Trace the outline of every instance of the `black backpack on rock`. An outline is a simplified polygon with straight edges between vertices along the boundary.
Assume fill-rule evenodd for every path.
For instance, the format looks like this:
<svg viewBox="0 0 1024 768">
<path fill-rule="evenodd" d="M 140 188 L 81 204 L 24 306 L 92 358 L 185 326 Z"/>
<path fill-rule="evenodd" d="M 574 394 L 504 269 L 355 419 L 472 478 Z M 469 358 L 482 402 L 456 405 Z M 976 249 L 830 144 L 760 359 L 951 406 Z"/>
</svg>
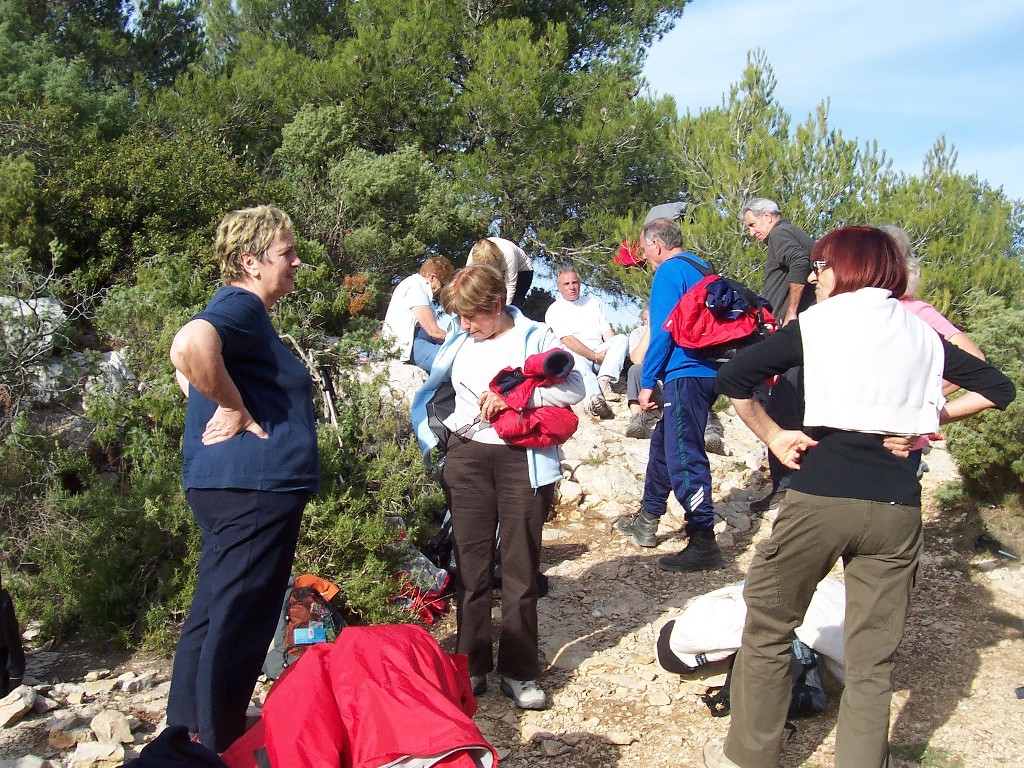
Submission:
<svg viewBox="0 0 1024 768">
<path fill-rule="evenodd" d="M 792 689 L 791 698 L 787 717 L 793 719 L 812 716 L 825 711 L 828 703 L 822 680 L 823 656 L 798 639 L 792 641 L 792 659 L 791 663 Z M 710 688 L 700 697 L 708 707 L 713 717 L 721 717 L 729 715 L 731 710 L 730 689 L 732 666 L 735 659 L 734 654 L 729 661 L 729 670 L 723 685 Z"/>
</svg>

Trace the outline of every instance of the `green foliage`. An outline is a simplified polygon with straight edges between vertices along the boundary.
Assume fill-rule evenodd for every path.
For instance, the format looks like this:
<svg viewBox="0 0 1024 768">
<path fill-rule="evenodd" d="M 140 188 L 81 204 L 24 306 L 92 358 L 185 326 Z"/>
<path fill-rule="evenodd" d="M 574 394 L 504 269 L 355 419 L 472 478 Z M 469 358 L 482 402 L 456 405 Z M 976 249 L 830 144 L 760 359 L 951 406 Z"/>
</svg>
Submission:
<svg viewBox="0 0 1024 768">
<path fill-rule="evenodd" d="M 379 401 L 380 383 L 354 375 L 360 356 L 379 357 L 380 298 L 427 253 L 447 254 L 457 265 L 475 239 L 488 232 L 521 242 L 539 259 L 575 262 L 589 284 L 641 297 L 649 290 L 649 272 L 609 266 L 618 242 L 635 235 L 649 206 L 680 198 L 692 204 L 682 224 L 687 244 L 731 274 L 756 284 L 764 247 L 745 244 L 737 214 L 744 200 L 758 194 L 779 200 L 789 218 L 816 236 L 846 222 L 894 222 L 908 228 L 924 261 L 922 294 L 967 326 L 994 360 L 1006 344 L 1005 366 L 1017 365 L 1023 281 L 1024 209 L 976 178 L 955 172 L 955 150 L 938 141 L 919 178 L 895 174 L 877 145 L 852 142 L 828 124 L 827 102 L 798 125 L 774 101 L 775 81 L 764 55 L 757 54 L 719 107 L 679 118 L 673 101 L 641 96 L 644 47 L 668 30 L 683 11 L 685 0 L 465 3 L 460 0 L 184 0 L 178 2 L 98 0 L 11 0 L 0 4 L 0 255 L 6 296 L 57 296 L 71 317 L 66 336 L 87 340 L 94 353 L 117 349 L 134 377 L 124 387 L 91 387 L 70 416 L 22 406 L 28 378 L 16 380 L 9 344 L 0 363 L 0 541 L 17 590 L 44 614 L 49 633 L 80 624 L 166 647 L 191 598 L 198 539 L 180 488 L 180 445 L 184 406 L 166 354 L 173 334 L 207 300 L 218 279 L 210 248 L 215 224 L 228 209 L 274 201 L 293 215 L 302 262 L 298 290 L 275 306 L 273 321 L 312 371 L 326 363 L 338 371 L 337 427 L 321 427 L 325 490 L 308 507 L 297 565 L 338 581 L 366 620 L 392 620 L 395 564 L 388 515 L 400 514 L 416 533 L 442 503 L 438 489 L 425 476 L 403 412 Z M 997 493 L 1014 479 L 1019 418 L 1008 410 L 952 429 L 987 433 L 995 442 L 963 460 L 977 492 Z M 965 300 L 967 288 L 1002 299 L 998 307 Z M 530 305 L 542 314 L 543 292 L 533 291 Z M 988 314 L 1001 332 L 985 337 Z"/>
<path fill-rule="evenodd" d="M 354 18 L 354 34 L 337 60 L 340 80 L 344 84 L 361 144 L 374 152 L 389 153 L 404 145 L 441 147 L 450 133 L 448 126 L 454 119 L 453 108 L 464 73 L 465 55 L 463 44 L 467 31 L 461 3 L 409 0 L 401 3 L 379 2 L 363 8 Z"/>
<path fill-rule="evenodd" d="M 70 0 L 7 0 L 0 8 L 0 37 L 28 45 L 45 44 L 57 66 L 78 63 L 86 74 L 85 85 L 95 91 L 129 88 L 137 78 L 150 85 L 168 85 L 203 52 L 203 40 L 195 0 L 168 2 L 161 0 L 92 0 L 85 2 Z"/>
<path fill-rule="evenodd" d="M 1016 206 L 1001 192 L 974 176 L 965 177 L 955 172 L 956 152 L 940 138 L 925 159 L 923 176 L 903 179 L 886 188 L 880 197 L 877 217 L 867 220 L 896 222 L 909 233 L 922 262 L 922 295 L 956 323 L 965 323 L 971 310 L 967 302 L 972 291 L 1002 296 L 1011 304 L 1024 300 L 1024 272 L 1021 268 L 1021 244 L 1019 235 L 1023 220 L 1018 202 Z"/>
<path fill-rule="evenodd" d="M 531 233 L 545 256 L 556 259 L 573 258 L 587 277 L 590 272 L 584 253 L 599 251 L 602 265 L 613 247 L 614 223 L 638 199 L 653 198 L 657 189 L 671 188 L 664 129 L 674 120 L 671 101 L 652 102 L 634 98 L 638 85 L 630 64 L 617 61 L 596 62 L 586 71 L 571 70 L 566 28 L 552 24 L 538 40 L 526 20 L 509 20 L 479 31 L 479 41 L 461 98 L 460 141 L 470 150 L 454 158 L 455 173 L 467 195 L 480 203 L 499 222 L 502 235 L 516 240 L 521 232 Z"/>
<path fill-rule="evenodd" d="M 333 41 L 344 39 L 351 34 L 348 12 L 351 3 L 344 0 L 220 0 L 205 0 L 202 14 L 212 62 L 222 63 L 236 50 L 242 37 L 246 35 L 269 38 L 309 56 L 317 55 Z"/>
<path fill-rule="evenodd" d="M 222 67 L 210 72 L 194 69 L 188 75 L 177 80 L 173 89 L 161 89 L 142 101 L 140 109 L 145 118 L 165 133 L 183 133 L 201 137 L 207 142 L 223 149 L 256 168 L 263 169 L 281 142 L 281 131 L 303 104 L 338 99 L 343 95 L 336 87 L 337 74 L 329 65 L 307 59 L 288 48 L 259 37 L 243 36 L 238 48 Z"/>
<path fill-rule="evenodd" d="M 953 510 L 969 504 L 970 499 L 963 485 L 962 481 L 952 481 L 946 483 L 937 489 L 934 494 L 934 499 L 940 508 L 945 511 Z"/>
<path fill-rule="evenodd" d="M 275 155 L 281 164 L 287 206 L 296 211 L 298 229 L 324 246 L 326 262 L 333 270 L 329 276 L 340 282 L 339 274 L 358 271 L 370 274 L 379 285 L 387 286 L 392 276 L 413 273 L 427 248 L 446 250 L 466 238 L 473 228 L 464 207 L 451 204 L 456 192 L 432 162 L 410 145 L 382 155 L 354 145 L 348 119 L 348 109 L 337 104 L 318 108 L 305 107 L 284 130 L 282 145 Z"/>
<path fill-rule="evenodd" d="M 764 257 L 764 246 L 746 238 L 738 212 L 751 197 L 765 196 L 778 202 L 788 220 L 819 237 L 854 215 L 854 221 L 860 221 L 853 212 L 857 198 L 874 194 L 869 187 L 885 180 L 889 164 L 869 147 L 860 150 L 855 142 L 844 139 L 841 132 L 829 127 L 824 103 L 802 124 L 792 130 L 790 116 L 775 102 L 775 77 L 762 51 L 752 54 L 740 82 L 732 87 L 722 105 L 681 120 L 676 137 L 677 156 L 689 207 L 681 224 L 685 245 L 713 261 L 716 267 L 747 283 L 759 286 Z"/>
<path fill-rule="evenodd" d="M 131 29 L 134 34 L 132 44 L 138 74 L 151 87 L 169 86 L 194 63 L 200 58 L 204 50 L 204 38 L 199 16 L 198 0 L 178 0 L 172 3 L 161 0 L 138 0 L 138 17 Z"/>
<path fill-rule="evenodd" d="M 676 18 L 681 14 L 688 0 L 661 2 L 657 0 L 611 0 L 607 2 L 581 2 L 570 0 L 522 0 L 491 6 L 491 13 L 509 18 L 523 17 L 531 23 L 537 37 L 549 26 L 556 24 L 564 26 L 567 32 L 568 53 L 575 66 L 582 69 L 601 59 L 621 56 L 624 43 L 632 49 L 632 55 L 639 59 L 644 49 L 671 29 Z"/>
<path fill-rule="evenodd" d="M 990 501 L 1001 501 L 1006 495 L 1015 495 L 1019 502 L 1024 499 L 1024 401 L 1020 394 L 1024 389 L 1024 306 L 1009 307 L 1001 298 L 974 295 L 971 316 L 971 322 L 967 329 L 971 337 L 985 353 L 991 363 L 1001 370 L 1014 382 L 1018 392 L 1017 399 L 1004 411 L 990 410 L 968 420 L 951 424 L 943 428 L 949 447 L 962 476 L 965 489 L 973 496 Z"/>
<path fill-rule="evenodd" d="M 41 240 L 36 213 L 37 201 L 35 173 L 35 166 L 27 156 L 16 156 L 0 157 L 0 243 L 27 246 L 37 243 Z"/>
<path fill-rule="evenodd" d="M 138 638 L 136 623 L 150 606 L 169 600 L 186 577 L 181 568 L 195 565 L 188 555 L 188 515 L 180 489 L 180 476 L 167 464 L 176 464 L 173 453 L 163 455 L 163 463 L 132 474 L 129 482 L 108 484 L 77 451 L 58 457 L 57 469 L 65 478 L 70 472 L 81 484 L 74 494 L 55 484 L 47 488 L 46 511 L 53 528 L 46 537 L 39 537 L 27 551 L 25 556 L 42 567 L 27 591 L 29 600 L 43 607 L 39 611 L 27 610 L 41 619 L 44 634 L 63 632 L 79 624 L 103 635 L 118 637 L 123 643 Z"/>
<path fill-rule="evenodd" d="M 195 137 L 181 135 L 169 137 L 141 127 L 112 142 L 99 144 L 54 179 L 48 189 L 49 206 L 55 213 L 53 227 L 60 241 L 68 247 L 70 256 L 65 268 L 79 270 L 82 288 L 107 287 L 122 275 L 131 275 L 136 264 L 155 250 L 175 247 L 194 232 L 211 233 L 223 211 L 239 206 L 254 179 L 220 148 Z"/>
</svg>

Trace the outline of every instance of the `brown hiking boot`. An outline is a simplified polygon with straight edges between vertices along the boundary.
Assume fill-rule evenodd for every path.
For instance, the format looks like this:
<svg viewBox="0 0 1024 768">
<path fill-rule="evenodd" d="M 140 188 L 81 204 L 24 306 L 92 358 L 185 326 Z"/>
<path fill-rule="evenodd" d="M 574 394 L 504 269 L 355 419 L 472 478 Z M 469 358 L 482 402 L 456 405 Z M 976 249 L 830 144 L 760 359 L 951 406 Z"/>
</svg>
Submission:
<svg viewBox="0 0 1024 768">
<path fill-rule="evenodd" d="M 603 420 L 615 418 L 612 410 L 605 400 L 601 395 L 595 395 L 590 398 L 585 407 L 586 412 L 592 417 Z"/>
</svg>

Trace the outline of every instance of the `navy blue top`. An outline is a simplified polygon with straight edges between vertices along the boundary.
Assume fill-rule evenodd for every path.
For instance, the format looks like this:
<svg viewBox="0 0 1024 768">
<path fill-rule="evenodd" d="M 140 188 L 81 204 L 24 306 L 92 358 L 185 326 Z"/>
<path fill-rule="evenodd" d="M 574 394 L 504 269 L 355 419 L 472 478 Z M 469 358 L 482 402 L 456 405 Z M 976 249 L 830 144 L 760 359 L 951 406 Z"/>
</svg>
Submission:
<svg viewBox="0 0 1024 768">
<path fill-rule="evenodd" d="M 218 289 L 205 309 L 193 317 L 209 322 L 216 330 L 222 342 L 222 353 L 227 370 L 249 412 L 269 436 L 266 440 L 244 431 L 221 443 L 205 446 L 201 442 L 202 432 L 218 406 L 190 385 L 184 436 L 183 487 L 274 491 L 319 490 L 320 465 L 312 398 L 312 380 L 306 368 L 287 348 L 277 335 L 262 301 L 252 292 L 228 285 Z"/>
</svg>

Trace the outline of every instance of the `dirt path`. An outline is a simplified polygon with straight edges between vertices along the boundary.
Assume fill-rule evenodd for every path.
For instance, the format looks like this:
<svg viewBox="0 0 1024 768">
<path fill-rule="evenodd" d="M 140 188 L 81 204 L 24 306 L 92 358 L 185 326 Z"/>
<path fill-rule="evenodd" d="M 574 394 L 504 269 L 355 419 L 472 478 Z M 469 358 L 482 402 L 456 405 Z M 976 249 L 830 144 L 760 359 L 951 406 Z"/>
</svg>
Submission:
<svg viewBox="0 0 1024 768">
<path fill-rule="evenodd" d="M 656 631 L 692 597 L 742 579 L 754 541 L 768 534 L 768 522 L 752 516 L 750 530 L 734 533 L 725 569 L 709 574 L 670 574 L 657 568 L 656 556 L 675 551 L 683 544 L 678 534 L 663 535 L 657 550 L 642 550 L 610 531 L 610 523 L 595 506 L 592 517 L 557 517 L 546 526 L 542 565 L 550 581 L 550 594 L 539 602 L 541 649 L 548 668 L 542 681 L 552 706 L 544 712 L 519 712 L 497 690 L 497 677 L 491 676 L 490 692 L 481 697 L 476 722 L 500 754 L 502 768 L 656 768 L 700 765 L 699 751 L 708 736 L 724 736 L 729 720 L 712 718 L 699 697 L 710 680 L 684 678 L 662 671 L 655 663 L 653 648 Z M 956 474 L 948 455 L 937 449 L 927 459 L 932 471 L 925 475 L 926 550 L 921 577 L 896 667 L 892 738 L 894 767 L 981 768 L 1024 765 L 1024 701 L 1015 698 L 1014 689 L 1024 684 L 1024 569 L 1011 568 L 975 552 L 971 545 L 975 521 L 938 512 L 930 499 L 935 488 Z M 140 719 L 136 740 L 151 738 L 164 716 L 170 661 L 145 655 L 103 656 L 78 645 L 32 653 L 29 671 L 42 681 L 81 681 L 87 672 L 107 668 L 111 674 L 154 672 L 161 683 L 140 695 L 96 701 L 87 711 L 113 706 Z M 782 766 L 831 766 L 839 691 L 830 685 L 830 706 L 825 715 L 798 721 L 796 734 L 785 744 Z M 0 729 L 0 758 L 16 758 L 31 753 L 66 760 L 67 752 L 47 748 L 47 719 L 29 718 L 10 729 Z M 447 650 L 453 648 L 455 623 L 451 614 L 430 629 Z"/>
<path fill-rule="evenodd" d="M 713 719 L 698 697 L 708 682 L 669 674 L 656 665 L 652 651 L 656 630 L 691 597 L 742 579 L 753 541 L 767 533 L 766 521 L 737 536 L 725 569 L 709 574 L 670 574 L 658 569 L 655 557 L 680 548 L 678 537 L 662 541 L 656 550 L 642 550 L 609 531 L 608 521 L 571 522 L 555 518 L 546 528 L 543 562 L 552 590 L 540 603 L 541 650 L 549 666 L 543 682 L 553 705 L 545 712 L 517 712 L 498 691 L 494 675 L 475 719 L 509 768 L 545 765 L 572 768 L 659 767 L 700 765 L 700 749 L 709 735 L 725 736 L 728 719 Z M 921 579 L 896 667 L 892 738 L 894 765 L 940 768 L 1024 765 L 1024 702 L 1015 698 L 1014 689 L 1024 683 L 1024 648 L 1021 620 L 1024 615 L 1024 585 L 1020 571 L 994 570 L 971 547 L 965 518 L 940 514 L 929 499 L 926 505 L 926 548 Z M 783 766 L 830 766 L 832 761 L 839 690 L 830 685 L 830 707 L 823 716 L 797 721 L 797 731 L 784 747 Z M 925 478 L 926 495 L 956 472 L 947 454 L 937 449 L 927 458 L 933 470 Z M 454 623 L 451 617 L 434 629 L 445 648 L 453 645 Z"/>
</svg>

